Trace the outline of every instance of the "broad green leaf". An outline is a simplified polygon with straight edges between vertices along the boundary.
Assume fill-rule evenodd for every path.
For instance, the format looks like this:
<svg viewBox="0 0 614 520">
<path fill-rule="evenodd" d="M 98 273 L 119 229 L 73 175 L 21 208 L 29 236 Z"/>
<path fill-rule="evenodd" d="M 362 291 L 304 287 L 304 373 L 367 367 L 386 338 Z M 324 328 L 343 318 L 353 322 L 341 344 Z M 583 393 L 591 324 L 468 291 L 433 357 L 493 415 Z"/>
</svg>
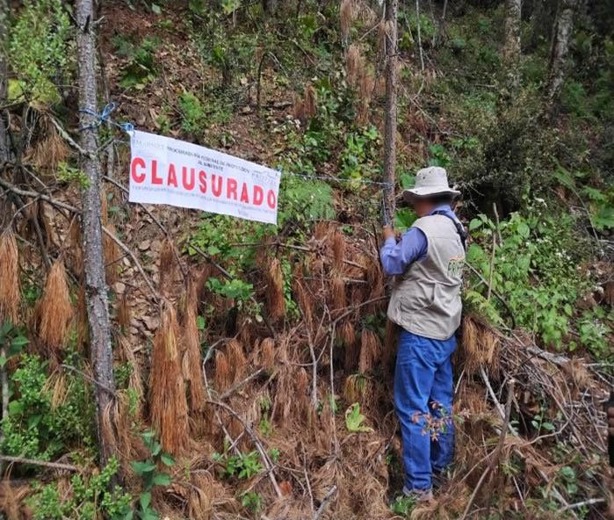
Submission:
<svg viewBox="0 0 614 520">
<path fill-rule="evenodd" d="M 160 457 L 161 462 L 165 465 L 167 466 L 171 466 L 175 463 L 174 462 L 173 458 L 169 455 L 165 453 L 162 453 Z"/>
<path fill-rule="evenodd" d="M 155 485 L 166 486 L 170 485 L 172 481 L 170 476 L 167 474 L 161 473 L 159 473 L 154 476 L 153 480 L 153 484 Z"/>
<path fill-rule="evenodd" d="M 148 509 L 151 502 L 152 496 L 150 492 L 145 492 L 140 495 L 140 504 L 143 511 L 147 510 Z"/>
<path fill-rule="evenodd" d="M 345 415 L 346 428 L 351 432 L 372 432 L 373 429 L 362 424 L 365 420 L 365 416 L 360 413 L 360 405 L 357 403 L 355 403 L 346 410 Z"/>
<path fill-rule="evenodd" d="M 154 471 L 156 467 L 155 463 L 151 461 L 147 461 L 141 462 L 135 461 L 130 464 L 134 470 L 138 475 L 142 475 Z"/>
</svg>

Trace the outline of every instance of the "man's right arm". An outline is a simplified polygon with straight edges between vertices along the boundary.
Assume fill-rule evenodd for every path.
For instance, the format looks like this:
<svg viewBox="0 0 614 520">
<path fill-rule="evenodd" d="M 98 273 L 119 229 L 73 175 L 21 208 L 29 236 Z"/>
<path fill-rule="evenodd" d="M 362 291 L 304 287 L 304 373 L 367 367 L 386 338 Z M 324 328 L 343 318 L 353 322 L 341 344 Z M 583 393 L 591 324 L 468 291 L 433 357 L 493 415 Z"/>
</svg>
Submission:
<svg viewBox="0 0 614 520">
<path fill-rule="evenodd" d="M 408 268 L 413 262 L 421 259 L 426 255 L 428 246 L 426 237 L 423 231 L 416 227 L 412 227 L 404 234 L 398 244 L 394 237 L 388 237 L 380 251 L 380 257 L 384 273 L 389 276 L 401 275 L 405 273 Z"/>
</svg>

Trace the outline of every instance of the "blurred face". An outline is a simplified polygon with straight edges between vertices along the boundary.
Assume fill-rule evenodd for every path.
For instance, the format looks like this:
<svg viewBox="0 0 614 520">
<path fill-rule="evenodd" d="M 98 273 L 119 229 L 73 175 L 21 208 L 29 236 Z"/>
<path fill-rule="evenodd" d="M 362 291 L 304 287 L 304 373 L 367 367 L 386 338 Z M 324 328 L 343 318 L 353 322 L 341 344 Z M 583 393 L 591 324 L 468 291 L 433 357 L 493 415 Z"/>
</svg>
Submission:
<svg viewBox="0 0 614 520">
<path fill-rule="evenodd" d="M 418 197 L 414 197 L 411 201 L 412 206 L 414 210 L 418 217 L 422 217 L 428 215 L 434 208 L 434 204 L 428 199 Z"/>
</svg>

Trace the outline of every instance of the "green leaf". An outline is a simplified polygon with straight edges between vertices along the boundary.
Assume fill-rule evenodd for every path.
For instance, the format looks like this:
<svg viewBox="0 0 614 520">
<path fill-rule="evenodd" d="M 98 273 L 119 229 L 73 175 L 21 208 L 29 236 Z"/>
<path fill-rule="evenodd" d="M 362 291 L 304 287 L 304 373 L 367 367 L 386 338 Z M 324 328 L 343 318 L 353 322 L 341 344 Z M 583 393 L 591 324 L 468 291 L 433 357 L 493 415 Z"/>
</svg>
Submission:
<svg viewBox="0 0 614 520">
<path fill-rule="evenodd" d="M 142 510 L 145 511 L 148 509 L 151 503 L 152 496 L 150 492 L 145 492 L 140 495 L 140 505 Z"/>
<path fill-rule="evenodd" d="M 160 473 L 159 473 L 154 476 L 153 481 L 153 485 L 167 486 L 171 484 L 172 481 L 170 476 L 168 474 Z"/>
<path fill-rule="evenodd" d="M 165 453 L 162 453 L 160 457 L 161 462 L 165 465 L 170 467 L 171 466 L 175 463 L 174 462 L 173 458 L 169 455 Z"/>
<path fill-rule="evenodd" d="M 142 475 L 153 472 L 156 468 L 155 462 L 149 461 L 143 461 L 145 462 L 132 461 L 131 465 L 133 469 L 138 475 Z"/>
<path fill-rule="evenodd" d="M 206 325 L 205 319 L 204 317 L 199 315 L 198 317 L 197 315 L 196 321 L 198 330 L 204 330 Z"/>
<path fill-rule="evenodd" d="M 7 357 L 3 355 L 0 355 L 0 368 L 4 367 L 7 361 Z"/>
<path fill-rule="evenodd" d="M 373 429 L 362 424 L 365 420 L 365 416 L 360 413 L 360 405 L 357 403 L 355 403 L 346 410 L 345 415 L 346 428 L 351 432 L 372 432 Z"/>
<path fill-rule="evenodd" d="M 161 15 L 161 9 L 159 5 L 151 3 L 151 9 L 153 13 L 157 15 Z"/>
<path fill-rule="evenodd" d="M 470 224 L 469 225 L 469 231 L 473 231 L 479 228 L 483 225 L 483 221 L 480 219 L 474 218 L 476 219 L 471 220 Z"/>
<path fill-rule="evenodd" d="M 15 337 L 11 342 L 11 347 L 16 348 L 20 348 L 28 344 L 29 344 L 29 340 L 24 336 L 19 336 Z"/>
</svg>

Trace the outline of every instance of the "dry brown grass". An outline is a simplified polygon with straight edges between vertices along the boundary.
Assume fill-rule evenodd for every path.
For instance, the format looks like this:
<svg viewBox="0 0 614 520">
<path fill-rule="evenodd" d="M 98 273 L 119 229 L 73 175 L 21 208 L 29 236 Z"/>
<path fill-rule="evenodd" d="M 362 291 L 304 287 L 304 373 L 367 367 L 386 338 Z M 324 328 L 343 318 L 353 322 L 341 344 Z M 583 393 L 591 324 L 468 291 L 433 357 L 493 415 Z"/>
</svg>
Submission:
<svg viewBox="0 0 614 520">
<path fill-rule="evenodd" d="M 59 164 L 68 158 L 70 151 L 64 140 L 59 134 L 56 128 L 51 121 L 50 116 L 43 112 L 39 112 L 38 126 L 39 136 L 27 155 L 26 161 L 30 162 L 39 169 L 55 172 Z"/>
<path fill-rule="evenodd" d="M 71 220 L 68 233 L 70 247 L 68 249 L 67 253 L 69 261 L 69 267 L 78 279 L 82 279 L 84 271 L 84 264 L 82 244 L 81 227 L 80 220 L 76 217 Z"/>
<path fill-rule="evenodd" d="M 19 252 L 15 236 L 9 229 L 0 235 L 0 324 L 7 320 L 15 324 L 18 323 L 19 316 L 20 294 L 19 265 Z"/>
<path fill-rule="evenodd" d="M 346 248 L 346 241 L 344 236 L 342 232 L 336 231 L 334 235 L 332 240 L 333 260 L 333 267 L 339 272 L 343 271 Z"/>
<path fill-rule="evenodd" d="M 266 296 L 267 309 L 270 319 L 275 323 L 282 319 L 285 315 L 286 310 L 285 303 L 283 274 L 281 264 L 278 258 L 273 258 L 270 262 L 267 270 L 265 274 L 267 283 Z"/>
<path fill-rule="evenodd" d="M 314 117 L 317 113 L 317 96 L 315 88 L 310 84 L 305 86 L 302 98 L 296 100 L 294 104 L 293 111 L 293 116 L 304 124 Z"/>
<path fill-rule="evenodd" d="M 181 370 L 181 362 L 177 342 L 179 335 L 178 325 L 175 311 L 167 301 L 163 307 L 161 314 L 161 324 L 154 338 L 150 379 L 150 409 L 152 425 L 159 435 L 161 444 L 166 451 L 172 454 L 180 454 L 188 442 L 188 406 L 186 397 L 185 384 Z"/>
<path fill-rule="evenodd" d="M 221 351 L 217 351 L 215 358 L 215 370 L 214 379 L 215 387 L 218 392 L 222 392 L 230 387 L 232 383 L 232 374 L 227 355 Z"/>
<path fill-rule="evenodd" d="M 357 44 L 352 44 L 348 49 L 346 56 L 346 71 L 349 85 L 353 88 L 357 87 L 365 65 L 360 48 Z"/>
<path fill-rule="evenodd" d="M 275 361 L 275 342 L 273 338 L 266 338 L 260 342 L 258 346 L 259 356 L 259 365 L 266 370 L 270 371 L 273 369 Z"/>
<path fill-rule="evenodd" d="M 117 321 L 120 331 L 123 335 L 127 335 L 129 331 L 130 327 L 131 319 L 131 307 L 128 298 L 127 293 L 124 293 L 120 298 L 117 305 L 116 317 Z"/>
<path fill-rule="evenodd" d="M 343 41 L 347 42 L 349 38 L 351 27 L 355 17 L 356 11 L 356 7 L 355 0 L 342 0 L 340 8 L 340 25 L 341 33 Z"/>
<path fill-rule="evenodd" d="M 49 349 L 53 356 L 59 356 L 68 340 L 71 324 L 74 314 L 69 291 L 65 267 L 62 261 L 58 260 L 52 266 L 48 274 L 42 298 L 37 305 L 37 312 L 38 334 L 43 346 Z"/>
<path fill-rule="evenodd" d="M 6 520 L 28 520 L 32 517 L 33 513 L 26 504 L 26 498 L 31 494 L 32 490 L 28 484 L 16 484 L 8 478 L 0 480 L 0 513 L 6 515 Z"/>
<path fill-rule="evenodd" d="M 348 320 L 344 320 L 337 328 L 337 336 L 345 347 L 353 345 L 356 341 L 356 335 L 355 328 L 352 322 Z"/>
<path fill-rule="evenodd" d="M 232 383 L 236 383 L 244 377 L 247 362 L 243 347 L 239 341 L 232 338 L 226 345 L 226 350 L 229 366 L 230 364 L 230 376 Z"/>
<path fill-rule="evenodd" d="M 138 361 L 131 345 L 126 336 L 118 333 L 116 337 L 120 360 L 128 364 L 131 368 L 129 379 L 128 386 L 138 398 L 139 405 L 141 403 L 145 395 L 143 383 L 143 378 L 141 365 Z"/>
<path fill-rule="evenodd" d="M 196 307 L 194 303 L 188 304 L 183 323 L 183 341 L 185 350 L 183 354 L 183 376 L 187 383 L 190 412 L 195 413 L 201 413 L 203 409 L 205 398 L 205 392 L 203 376 L 201 370 L 202 362 L 200 344 L 200 337 L 197 322 Z"/>
<path fill-rule="evenodd" d="M 172 293 L 172 286 L 175 274 L 175 259 L 174 246 L 172 242 L 169 238 L 165 238 L 160 255 L 159 276 L 159 292 L 165 297 L 170 297 Z"/>
<path fill-rule="evenodd" d="M 372 369 L 375 364 L 379 361 L 382 351 L 382 346 L 379 338 L 372 330 L 364 329 L 361 334 L 361 342 L 359 360 L 359 370 L 361 373 L 365 373 Z"/>
<path fill-rule="evenodd" d="M 496 375 L 499 370 L 499 346 L 500 342 L 498 336 L 489 325 L 473 316 L 467 316 L 463 318 L 462 329 L 462 339 L 456 355 L 466 371 L 469 375 L 479 373 L 480 367 L 484 367 L 491 375 Z"/>
<path fill-rule="evenodd" d="M 342 277 L 336 274 L 331 280 L 331 286 L 332 288 L 330 293 L 331 297 L 331 310 L 335 311 L 344 310 L 347 304 L 346 297 L 346 285 Z"/>
</svg>

